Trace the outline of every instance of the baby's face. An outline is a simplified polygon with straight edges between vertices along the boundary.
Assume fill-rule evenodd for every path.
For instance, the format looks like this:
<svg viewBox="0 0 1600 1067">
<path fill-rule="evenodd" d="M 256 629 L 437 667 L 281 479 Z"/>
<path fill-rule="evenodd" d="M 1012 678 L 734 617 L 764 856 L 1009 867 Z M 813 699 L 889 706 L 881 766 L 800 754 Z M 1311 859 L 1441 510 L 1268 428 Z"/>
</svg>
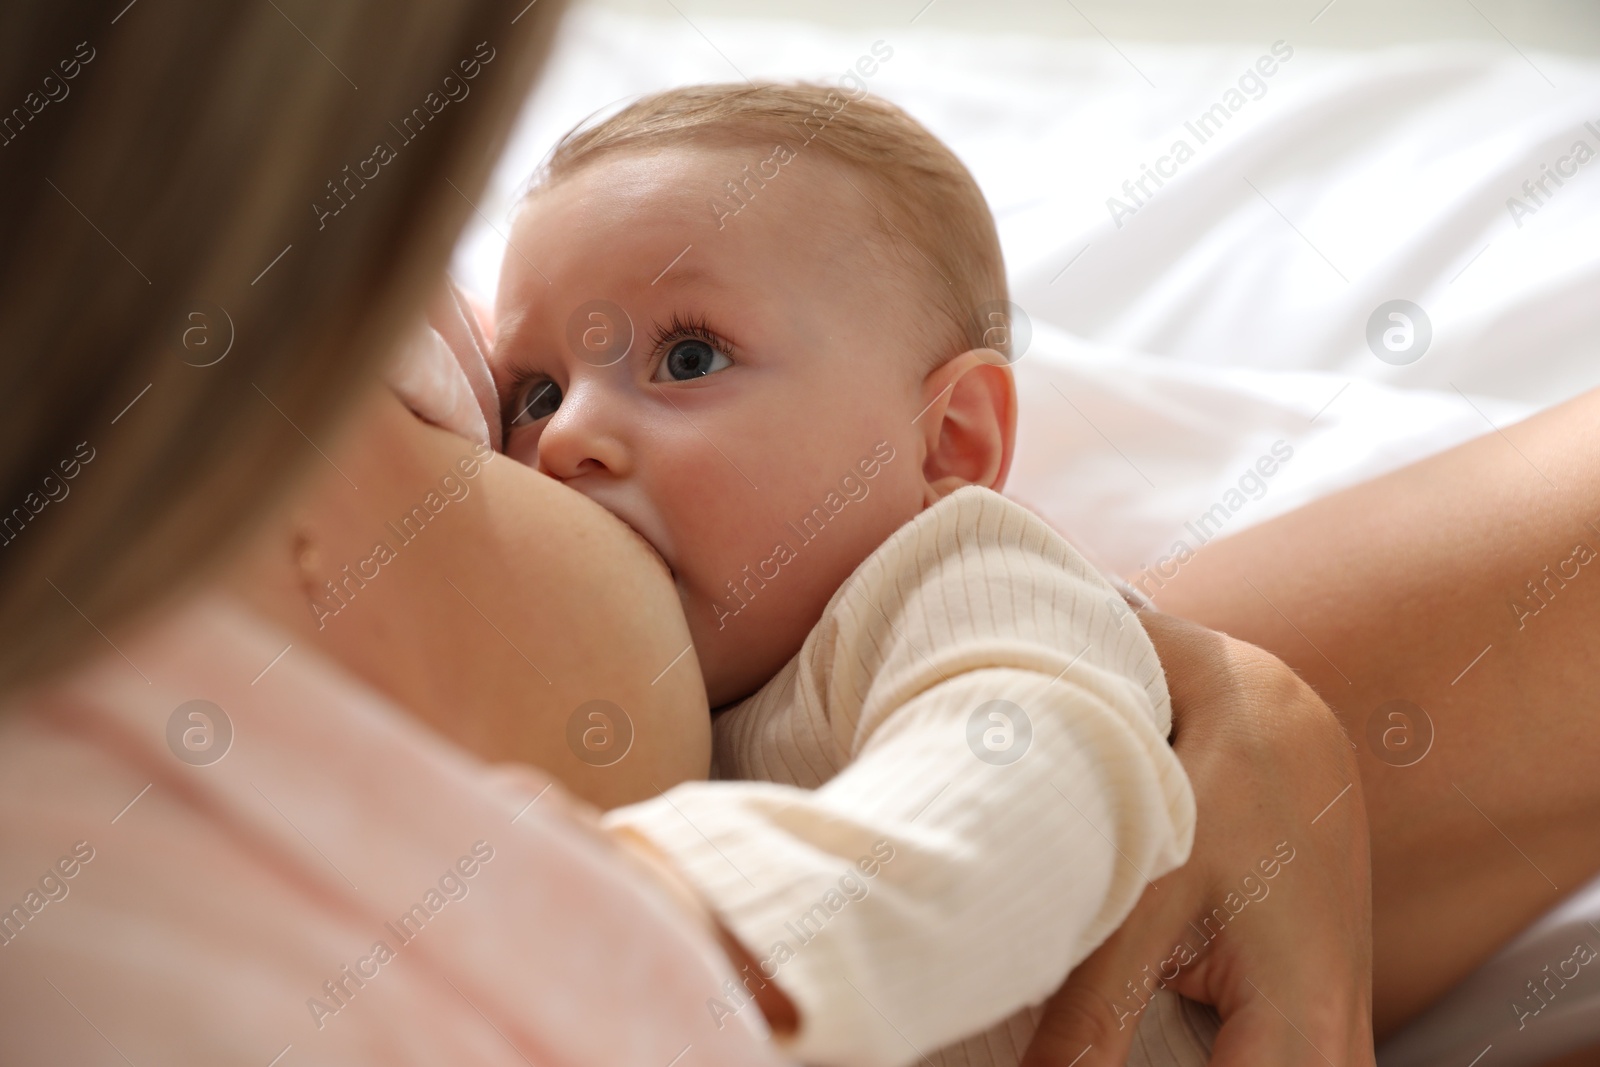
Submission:
<svg viewBox="0 0 1600 1067">
<path fill-rule="evenodd" d="M 925 307 L 903 268 L 879 251 L 867 185 L 815 151 L 802 150 L 759 189 L 751 181 L 741 210 L 730 216 L 724 183 L 757 171 L 772 149 L 684 146 L 602 158 L 532 197 L 520 213 L 503 266 L 498 296 L 494 370 L 507 415 L 507 454 L 569 484 L 623 519 L 657 549 L 674 574 L 713 706 L 748 695 L 793 656 L 835 590 L 859 563 L 925 504 L 921 431 L 924 339 L 932 332 L 913 310 Z"/>
</svg>

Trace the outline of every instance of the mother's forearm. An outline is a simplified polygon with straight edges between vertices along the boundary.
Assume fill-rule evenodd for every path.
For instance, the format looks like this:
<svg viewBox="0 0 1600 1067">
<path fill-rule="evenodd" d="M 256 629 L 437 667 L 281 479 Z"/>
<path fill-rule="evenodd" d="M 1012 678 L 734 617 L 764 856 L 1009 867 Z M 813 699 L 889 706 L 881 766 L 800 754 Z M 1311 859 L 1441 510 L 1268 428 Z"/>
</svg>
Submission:
<svg viewBox="0 0 1600 1067">
<path fill-rule="evenodd" d="M 1376 1025 L 1380 1036 L 1413 1015 L 1533 919 L 1600 869 L 1600 775 L 1594 774 L 1593 710 L 1600 701 L 1600 393 L 1595 391 L 1528 420 L 1207 546 L 1156 594 L 1159 607 L 1263 646 L 1293 666 L 1340 716 L 1357 748 L 1372 825 Z"/>
</svg>

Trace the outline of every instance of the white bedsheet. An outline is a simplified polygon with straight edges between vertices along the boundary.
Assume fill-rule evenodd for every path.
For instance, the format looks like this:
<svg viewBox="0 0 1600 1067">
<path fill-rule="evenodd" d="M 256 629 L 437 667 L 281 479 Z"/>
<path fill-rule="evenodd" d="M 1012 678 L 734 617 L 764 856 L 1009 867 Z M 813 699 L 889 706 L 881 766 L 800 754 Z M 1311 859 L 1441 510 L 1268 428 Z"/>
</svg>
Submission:
<svg viewBox="0 0 1600 1067">
<path fill-rule="evenodd" d="M 1300 19 L 1283 32 L 1273 70 L 1204 142 L 1190 129 L 1275 43 L 1180 45 L 950 34 L 901 25 L 866 31 L 678 16 L 666 5 L 659 20 L 578 6 L 563 29 L 546 82 L 533 98 L 457 257 L 456 272 L 473 290 L 492 293 L 514 196 L 555 139 L 575 122 L 654 90 L 693 82 L 795 77 L 834 80 L 877 40 L 894 49 L 868 88 L 908 109 L 955 149 L 975 173 L 998 217 L 1016 301 L 1032 321 L 1034 340 L 1017 365 L 1021 410 L 1018 456 L 1007 492 L 1043 511 L 1107 566 L 1129 573 L 1155 561 L 1277 441 L 1294 450 L 1257 496 L 1229 514 L 1228 534 L 1337 488 L 1449 446 L 1599 384 L 1600 158 L 1531 197 L 1522 189 L 1582 142 L 1600 155 L 1600 65 L 1511 46 L 1443 44 L 1362 51 L 1323 50 Z M 1493 1065 L 1526 1064 L 1600 1034 L 1587 1020 L 1528 1040 L 1509 1004 L 1493 1006 L 1467 989 L 1393 1043 L 1381 1062 L 1392 1067 L 1437 1062 L 1456 1034 L 1494 1044 Z M 1369 315 L 1392 298 L 1422 306 L 1435 333 L 1428 352 L 1406 367 L 1379 361 L 1364 340 Z M 1182 139 L 1194 152 L 1159 189 L 1148 182 L 1137 203 L 1123 190 Z M 1482 979 L 1497 991 L 1520 958 Z"/>
</svg>

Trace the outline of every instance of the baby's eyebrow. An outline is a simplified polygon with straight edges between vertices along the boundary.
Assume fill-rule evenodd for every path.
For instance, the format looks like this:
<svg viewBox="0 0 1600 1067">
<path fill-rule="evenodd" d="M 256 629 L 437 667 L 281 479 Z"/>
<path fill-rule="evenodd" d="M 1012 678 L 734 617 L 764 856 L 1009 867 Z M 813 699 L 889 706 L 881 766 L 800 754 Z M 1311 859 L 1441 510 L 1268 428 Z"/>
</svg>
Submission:
<svg viewBox="0 0 1600 1067">
<path fill-rule="evenodd" d="M 490 344 L 491 352 L 499 348 L 504 340 L 515 337 L 528 318 L 529 305 L 513 305 L 495 317 L 494 340 Z"/>
<path fill-rule="evenodd" d="M 690 257 L 685 256 L 662 271 L 651 283 L 652 287 L 659 283 L 680 288 L 694 286 L 723 290 L 728 288 L 719 275 L 702 263 L 694 263 Z M 691 244 L 685 253 L 693 249 Z"/>
<path fill-rule="evenodd" d="M 530 307 L 516 307 L 507 310 L 496 321 L 493 339 L 486 354 L 487 361 L 495 380 L 497 389 L 502 390 L 511 385 L 526 373 L 526 360 L 518 361 L 512 354 L 521 340 L 520 336 L 530 317 Z"/>
</svg>

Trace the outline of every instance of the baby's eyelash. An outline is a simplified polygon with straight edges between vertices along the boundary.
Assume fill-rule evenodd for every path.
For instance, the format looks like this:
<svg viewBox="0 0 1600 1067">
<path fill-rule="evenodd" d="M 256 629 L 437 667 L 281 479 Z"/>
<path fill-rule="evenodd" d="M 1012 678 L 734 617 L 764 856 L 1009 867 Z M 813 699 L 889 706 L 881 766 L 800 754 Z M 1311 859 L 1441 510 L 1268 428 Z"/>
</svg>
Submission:
<svg viewBox="0 0 1600 1067">
<path fill-rule="evenodd" d="M 652 332 L 652 351 L 661 353 L 671 342 L 688 338 L 697 339 L 723 352 L 731 358 L 736 355 L 736 346 L 712 329 L 704 316 L 697 314 L 682 316 L 675 312 L 666 325 L 656 324 Z"/>
<path fill-rule="evenodd" d="M 508 433 L 512 422 L 520 413 L 516 409 L 517 401 L 525 387 L 535 380 L 540 379 L 553 382 L 547 373 L 524 367 L 510 369 L 508 387 L 502 395 L 500 407 L 503 426 Z"/>
<path fill-rule="evenodd" d="M 733 359 L 737 356 L 737 346 L 712 328 L 705 316 L 698 314 L 682 315 L 674 312 L 666 324 L 657 323 L 653 326 L 650 340 L 652 359 L 663 354 L 673 342 L 691 338 L 702 341 Z M 501 415 L 504 425 L 509 428 L 512 422 L 520 413 L 515 409 L 525 387 L 539 379 L 553 382 L 549 374 L 529 367 L 508 366 L 509 387 L 502 396 Z"/>
</svg>

